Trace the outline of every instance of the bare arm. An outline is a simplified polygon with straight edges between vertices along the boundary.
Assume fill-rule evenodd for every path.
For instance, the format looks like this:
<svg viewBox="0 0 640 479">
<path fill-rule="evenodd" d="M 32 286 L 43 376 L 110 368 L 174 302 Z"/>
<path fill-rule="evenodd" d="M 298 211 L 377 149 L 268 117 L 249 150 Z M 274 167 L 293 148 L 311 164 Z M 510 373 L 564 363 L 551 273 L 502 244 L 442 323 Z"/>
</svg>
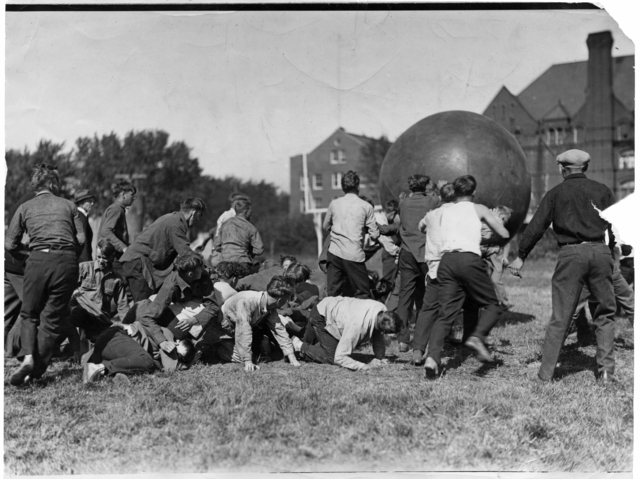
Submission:
<svg viewBox="0 0 640 479">
<path fill-rule="evenodd" d="M 480 220 L 485 222 L 496 234 L 504 239 L 509 238 L 509 233 L 502 223 L 502 221 L 494 215 L 491 212 L 486 206 L 479 204 L 474 204 L 475 209 L 478 216 Z"/>
</svg>

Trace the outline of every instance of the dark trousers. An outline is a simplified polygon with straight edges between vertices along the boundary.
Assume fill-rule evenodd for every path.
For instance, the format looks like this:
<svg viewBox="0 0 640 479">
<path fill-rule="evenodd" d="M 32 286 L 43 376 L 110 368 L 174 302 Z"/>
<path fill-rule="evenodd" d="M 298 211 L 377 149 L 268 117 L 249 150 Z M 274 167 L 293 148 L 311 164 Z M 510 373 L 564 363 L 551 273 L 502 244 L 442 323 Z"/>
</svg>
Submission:
<svg viewBox="0 0 640 479">
<path fill-rule="evenodd" d="M 546 331 L 539 374 L 542 380 L 551 380 L 566 335 L 585 283 L 598 303 L 594 319 L 597 348 L 596 354 L 597 372 L 614 372 L 614 317 L 616 309 L 612 278 L 613 270 L 613 260 L 609 248 L 603 244 L 589 243 L 562 247 L 559 252 L 556 266 L 552 279 L 552 315 Z"/>
<path fill-rule="evenodd" d="M 327 251 L 327 258 L 328 262 L 327 271 L 327 292 L 328 296 L 351 296 L 363 299 L 371 299 L 370 290 L 369 279 L 365 263 L 359 263 L 343 259 Z M 349 294 L 352 290 L 354 294 Z M 350 291 L 347 286 L 350 285 Z"/>
<path fill-rule="evenodd" d="M 306 330 L 301 350 L 302 356 L 306 360 L 327 364 L 334 364 L 335 354 L 339 341 L 326 331 L 326 320 L 318 311 L 315 305 L 312 310 Z"/>
<path fill-rule="evenodd" d="M 141 259 L 134 259 L 134 260 L 126 262 L 122 264 L 122 270 L 126 278 L 127 283 L 133 299 L 136 302 L 148 299 L 154 292 L 149 286 L 143 274 Z"/>
<path fill-rule="evenodd" d="M 382 279 L 386 279 L 389 283 L 393 284 L 396 278 L 398 268 L 398 264 L 396 262 L 396 257 L 390 254 L 385 250 L 383 249 L 381 254 L 382 266 Z"/>
<path fill-rule="evenodd" d="M 118 373 L 129 374 L 138 374 L 152 371 L 156 366 L 152 356 L 136 341 L 126 333 L 117 328 L 112 327 L 105 331 L 97 338 L 93 352 L 88 362 L 96 364 L 102 363 L 109 375 L 114 375 Z"/>
<path fill-rule="evenodd" d="M 23 277 L 24 276 L 6 272 L 4 274 L 4 331 L 5 353 L 10 350 L 10 346 L 7 342 L 7 339 L 11 330 L 16 324 L 22 307 L 23 289 Z"/>
<path fill-rule="evenodd" d="M 439 284 L 437 278 L 433 279 L 427 276 L 426 280 L 425 291 L 422 303 L 422 307 L 417 316 L 416 320 L 412 345 L 413 350 L 425 351 L 430 337 L 433 326 L 437 319 L 439 310 L 438 289 Z"/>
<path fill-rule="evenodd" d="M 398 342 L 409 343 L 410 338 L 409 325 L 409 315 L 415 303 L 416 310 L 420 312 L 425 291 L 425 279 L 428 269 L 426 263 L 417 261 L 411 252 L 401 249 L 398 260 L 400 279 L 400 288 L 397 312 L 403 322 L 404 332 L 397 337 Z"/>
<path fill-rule="evenodd" d="M 49 363 L 57 340 L 62 331 L 66 320 L 65 315 L 70 300 L 78 279 L 78 263 L 75 251 L 52 251 L 48 253 L 37 251 L 33 251 L 26 262 L 24 278 L 23 303 L 21 311 L 21 332 L 20 336 L 21 348 L 18 356 L 33 355 L 36 362 L 36 370 L 33 375 L 36 379 L 45 371 Z"/>
<path fill-rule="evenodd" d="M 429 340 L 428 355 L 440 365 L 440 357 L 445 340 L 456 318 L 464 306 L 464 320 L 465 336 L 475 336 L 484 340 L 499 319 L 502 309 L 498 302 L 493 285 L 488 275 L 484 262 L 478 255 L 467 252 L 453 252 L 443 254 L 437 273 L 439 285 L 438 292 L 440 306 L 437 319 L 434 324 Z M 482 314 L 478 314 L 482 307 Z"/>
</svg>

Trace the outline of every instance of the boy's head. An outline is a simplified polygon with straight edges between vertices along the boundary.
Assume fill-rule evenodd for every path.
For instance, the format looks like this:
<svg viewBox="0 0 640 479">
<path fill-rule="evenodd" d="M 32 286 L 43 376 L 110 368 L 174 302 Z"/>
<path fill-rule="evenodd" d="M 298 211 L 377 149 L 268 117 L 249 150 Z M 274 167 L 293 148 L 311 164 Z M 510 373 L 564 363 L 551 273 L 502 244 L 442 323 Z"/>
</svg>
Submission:
<svg viewBox="0 0 640 479">
<path fill-rule="evenodd" d="M 425 175 L 419 174 L 413 174 L 408 179 L 408 185 L 411 192 L 426 192 L 427 185 L 430 183 L 430 177 Z"/>
<path fill-rule="evenodd" d="M 192 251 L 188 251 L 178 255 L 174 262 L 175 269 L 183 280 L 190 284 L 200 279 L 204 269 L 204 260 L 201 255 Z"/>
<path fill-rule="evenodd" d="M 447 183 L 440 188 L 440 195 L 442 203 L 450 203 L 456 200 L 456 196 L 453 184 Z"/>
<path fill-rule="evenodd" d="M 389 200 L 385 205 L 385 214 L 387 218 L 388 221 L 393 221 L 393 220 L 397 213 L 398 207 L 398 201 L 394 200 Z"/>
<path fill-rule="evenodd" d="M 310 278 L 311 272 L 310 268 L 308 266 L 298 263 L 294 263 L 284 273 L 283 277 L 290 280 L 295 286 L 306 281 Z"/>
<path fill-rule="evenodd" d="M 193 360 L 196 354 L 195 347 L 193 343 L 190 339 L 183 339 L 176 341 L 176 349 L 177 357 L 179 362 L 185 365 L 189 365 Z"/>
<path fill-rule="evenodd" d="M 432 182 L 434 181 L 430 181 L 427 185 L 425 190 L 425 194 L 428 196 L 437 197 L 435 198 L 439 197 L 439 189 L 436 183 Z"/>
<path fill-rule="evenodd" d="M 250 199 L 245 194 L 238 192 L 233 192 L 229 195 L 228 200 L 232 208 L 234 206 L 234 202 L 239 199 Z"/>
<path fill-rule="evenodd" d="M 119 182 L 112 184 L 111 189 L 113 195 L 116 200 L 120 202 L 125 206 L 131 206 L 135 199 L 137 191 L 136 187 L 131 183 L 124 180 L 119 181 Z"/>
<path fill-rule="evenodd" d="M 297 261 L 296 257 L 289 255 L 282 255 L 284 256 L 280 256 L 280 264 L 284 271 L 285 271 L 293 264 L 297 263 Z"/>
<path fill-rule="evenodd" d="M 382 311 L 378 313 L 376 323 L 376 328 L 385 334 L 396 334 L 401 332 L 403 328 L 403 324 L 402 320 L 397 313 L 390 311 Z"/>
<path fill-rule="evenodd" d="M 472 197 L 475 193 L 477 184 L 475 178 L 470 175 L 464 175 L 454 180 L 453 185 L 456 197 L 459 198 L 468 197 Z"/>
<path fill-rule="evenodd" d="M 267 293 L 271 299 L 268 303 L 268 307 L 272 309 L 275 308 L 279 308 L 285 305 L 288 300 L 292 298 L 294 294 L 294 289 L 290 279 L 289 279 L 284 276 L 279 275 L 273 277 L 267 286 Z"/>
<path fill-rule="evenodd" d="M 233 205 L 236 215 L 242 215 L 248 219 L 250 218 L 252 210 L 252 206 L 250 201 L 246 198 L 241 198 L 234 201 Z"/>
<path fill-rule="evenodd" d="M 97 243 L 96 258 L 102 268 L 110 268 L 112 265 L 115 258 L 116 252 L 116 248 L 106 239 L 103 238 Z"/>
<path fill-rule="evenodd" d="M 228 262 L 224 261 L 219 263 L 215 266 L 213 271 L 215 276 L 213 279 L 214 282 L 223 281 L 234 287 L 238 280 L 248 275 L 249 271 L 247 266 L 238 262 Z"/>
<path fill-rule="evenodd" d="M 353 193 L 357 194 L 359 190 L 360 179 L 358 175 L 355 171 L 351 170 L 342 176 L 341 183 L 342 189 L 344 193 Z"/>
<path fill-rule="evenodd" d="M 197 224 L 207 208 L 206 203 L 202 199 L 198 198 L 187 198 L 180 204 L 180 210 L 184 216 L 187 221 L 188 226 L 191 227 Z"/>
<path fill-rule="evenodd" d="M 46 189 L 50 190 L 52 193 L 57 194 L 60 188 L 60 180 L 56 165 L 48 163 L 41 163 L 43 164 L 38 164 L 33 167 L 30 179 L 30 187 L 36 192 Z"/>
<path fill-rule="evenodd" d="M 513 212 L 513 209 L 503 205 L 499 205 L 491 210 L 494 215 L 502 220 L 503 225 L 507 224 L 510 219 Z"/>
</svg>

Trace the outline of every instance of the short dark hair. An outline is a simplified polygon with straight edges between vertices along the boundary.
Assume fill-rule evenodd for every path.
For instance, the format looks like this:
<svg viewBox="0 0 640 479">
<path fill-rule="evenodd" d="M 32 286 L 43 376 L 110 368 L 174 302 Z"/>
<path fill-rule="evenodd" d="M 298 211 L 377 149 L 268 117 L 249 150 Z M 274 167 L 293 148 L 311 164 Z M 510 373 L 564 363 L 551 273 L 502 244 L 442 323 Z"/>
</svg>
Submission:
<svg viewBox="0 0 640 479">
<path fill-rule="evenodd" d="M 183 364 L 190 364 L 193 360 L 195 356 L 196 352 L 194 344 L 192 340 L 188 339 L 182 339 L 178 341 L 178 347 L 176 348 L 177 360 Z M 179 348 L 181 346 L 187 350 L 183 353 L 180 353 Z"/>
<path fill-rule="evenodd" d="M 192 251 L 188 251 L 178 255 L 174 261 L 174 268 L 180 273 L 185 273 L 192 270 L 196 269 L 198 267 L 204 267 L 204 261 L 203 257 L 199 254 Z"/>
<path fill-rule="evenodd" d="M 101 250 L 104 256 L 109 257 L 113 256 L 116 252 L 116 249 L 107 239 L 103 238 L 98 241 L 97 245 Z"/>
<path fill-rule="evenodd" d="M 114 197 L 118 197 L 120 193 L 132 192 L 132 193 L 136 194 L 137 190 L 135 186 L 130 182 L 125 180 L 121 180 L 111 185 L 111 190 Z"/>
<path fill-rule="evenodd" d="M 369 197 L 365 195 L 359 195 L 359 198 L 368 203 L 373 207 L 375 206 L 373 200 Z"/>
<path fill-rule="evenodd" d="M 415 174 L 408 177 L 408 185 L 411 192 L 425 192 L 427 185 L 431 181 L 429 176 L 420 174 Z"/>
<path fill-rule="evenodd" d="M 228 200 L 231 203 L 238 199 L 250 199 L 246 195 L 240 192 L 233 192 L 229 195 Z"/>
<path fill-rule="evenodd" d="M 32 169 L 30 180 L 30 185 L 33 190 L 37 191 L 44 187 L 48 188 L 50 183 L 60 184 L 59 174 L 55 165 L 48 163 L 42 163 L 34 166 Z"/>
<path fill-rule="evenodd" d="M 267 293 L 271 296 L 278 299 L 284 297 L 292 297 L 294 294 L 294 290 L 290 279 L 285 277 L 281 275 L 278 275 L 273 277 L 267 286 Z"/>
<path fill-rule="evenodd" d="M 344 174 L 341 180 L 341 185 L 343 192 L 348 193 L 353 192 L 357 192 L 359 189 L 360 179 L 357 173 L 353 170 L 349 170 L 348 172 Z"/>
<path fill-rule="evenodd" d="M 297 263 L 293 263 L 287 270 L 283 275 L 285 278 L 289 278 L 296 284 L 302 283 L 308 280 L 311 275 L 311 271 L 309 267 L 303 264 Z"/>
<path fill-rule="evenodd" d="M 205 212 L 207 208 L 206 203 L 202 199 L 198 198 L 186 198 L 180 205 L 181 211 L 188 211 L 195 210 L 199 211 L 203 213 Z"/>
<path fill-rule="evenodd" d="M 397 201 L 393 199 L 388 201 L 385 204 L 385 210 L 388 212 L 397 212 L 398 208 L 398 201 Z"/>
<path fill-rule="evenodd" d="M 456 197 L 467 197 L 473 195 L 476 190 L 477 184 L 475 178 L 471 175 L 464 175 L 454 180 L 453 185 Z"/>
<path fill-rule="evenodd" d="M 289 261 L 293 264 L 294 263 L 298 263 L 297 258 L 291 255 L 281 255 L 280 258 L 280 266 L 284 266 L 283 265 L 285 261 Z"/>
<path fill-rule="evenodd" d="M 456 198 L 456 196 L 453 184 L 447 183 L 440 188 L 440 195 L 442 203 L 448 203 L 453 202 Z"/>
<path fill-rule="evenodd" d="M 249 274 L 249 268 L 245 265 L 241 263 L 237 262 L 230 262 L 224 261 L 217 264 L 213 269 L 214 274 L 217 276 L 217 279 L 224 278 L 226 279 L 231 278 L 243 278 Z"/>
<path fill-rule="evenodd" d="M 437 184 L 432 181 L 430 181 L 425 189 L 425 192 L 427 196 L 432 196 L 436 197 L 439 196 L 439 189 L 437 185 Z"/>
<path fill-rule="evenodd" d="M 381 318 L 381 322 L 380 324 L 382 332 L 386 334 L 396 333 L 397 334 L 402 332 L 403 328 L 403 324 L 402 320 L 396 312 L 392 311 L 382 311 L 378 313 L 378 318 Z"/>
<path fill-rule="evenodd" d="M 233 206 L 236 213 L 236 214 L 240 214 L 245 213 L 252 207 L 250 200 L 247 199 L 249 198 L 241 198 L 234 201 Z"/>
</svg>

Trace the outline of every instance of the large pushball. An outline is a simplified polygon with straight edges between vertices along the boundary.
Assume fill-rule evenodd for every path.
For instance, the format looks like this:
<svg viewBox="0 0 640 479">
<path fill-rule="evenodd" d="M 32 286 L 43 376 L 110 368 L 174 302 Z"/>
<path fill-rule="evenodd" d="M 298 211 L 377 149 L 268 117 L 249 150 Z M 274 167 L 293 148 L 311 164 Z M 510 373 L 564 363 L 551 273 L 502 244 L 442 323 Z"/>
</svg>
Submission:
<svg viewBox="0 0 640 479">
<path fill-rule="evenodd" d="M 463 175 L 473 175 L 478 182 L 474 201 L 492 208 L 498 205 L 505 205 L 513 209 L 513 214 L 506 226 L 512 238 L 526 218 L 530 200 L 531 182 L 523 150 L 512 135 L 504 128 L 489 118 L 475 113 L 463 111 L 447 111 L 427 117 L 412 126 L 397 139 L 388 152 L 383 162 L 380 173 L 379 189 L 382 205 L 392 199 L 398 199 L 401 192 L 408 192 L 407 178 L 413 174 L 426 174 L 434 181 L 445 180 L 450 182 Z"/>
</svg>

